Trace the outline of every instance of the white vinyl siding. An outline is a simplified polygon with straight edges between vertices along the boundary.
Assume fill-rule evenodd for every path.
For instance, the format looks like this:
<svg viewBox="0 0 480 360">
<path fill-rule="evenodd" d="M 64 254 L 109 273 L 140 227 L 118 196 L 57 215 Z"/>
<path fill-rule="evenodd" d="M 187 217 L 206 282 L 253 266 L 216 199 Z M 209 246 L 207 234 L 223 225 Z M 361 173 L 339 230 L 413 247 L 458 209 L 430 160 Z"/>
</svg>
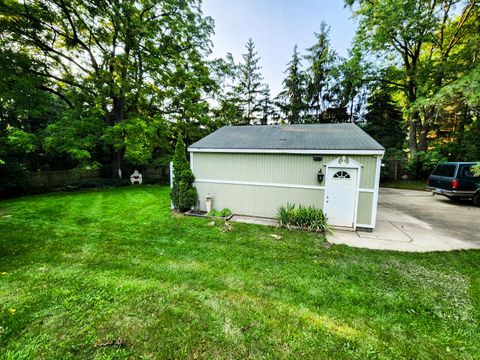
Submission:
<svg viewBox="0 0 480 360">
<path fill-rule="evenodd" d="M 209 195 L 213 197 L 213 207 L 220 210 L 227 207 L 237 214 L 267 217 L 276 217 L 278 207 L 290 203 L 315 206 L 323 209 L 324 199 L 324 181 L 321 185 L 317 179 L 317 172 L 321 169 L 325 175 L 325 164 L 339 157 L 339 155 L 322 155 L 322 161 L 314 161 L 312 154 L 262 154 L 240 153 L 218 153 L 196 152 L 191 154 L 191 161 L 192 169 L 197 180 L 195 184 L 198 191 L 200 208 L 205 211 L 205 196 Z M 357 219 L 359 223 L 368 223 L 372 216 L 372 201 L 375 184 L 376 156 L 368 155 L 353 155 L 348 157 L 362 165 Z"/>
</svg>

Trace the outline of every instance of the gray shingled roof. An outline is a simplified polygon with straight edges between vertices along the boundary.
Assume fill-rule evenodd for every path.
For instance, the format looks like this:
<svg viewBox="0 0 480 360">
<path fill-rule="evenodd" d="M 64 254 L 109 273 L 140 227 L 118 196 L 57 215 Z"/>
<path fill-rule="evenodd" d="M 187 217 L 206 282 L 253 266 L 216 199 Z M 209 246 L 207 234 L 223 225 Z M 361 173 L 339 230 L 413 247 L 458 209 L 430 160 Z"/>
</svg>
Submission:
<svg viewBox="0 0 480 360">
<path fill-rule="evenodd" d="M 342 123 L 340 124 L 285 125 L 243 126 L 225 126 L 191 145 L 188 149 L 252 149 L 259 150 L 263 149 L 268 150 L 384 150 L 384 148 L 371 137 L 356 125 L 351 123 Z"/>
</svg>

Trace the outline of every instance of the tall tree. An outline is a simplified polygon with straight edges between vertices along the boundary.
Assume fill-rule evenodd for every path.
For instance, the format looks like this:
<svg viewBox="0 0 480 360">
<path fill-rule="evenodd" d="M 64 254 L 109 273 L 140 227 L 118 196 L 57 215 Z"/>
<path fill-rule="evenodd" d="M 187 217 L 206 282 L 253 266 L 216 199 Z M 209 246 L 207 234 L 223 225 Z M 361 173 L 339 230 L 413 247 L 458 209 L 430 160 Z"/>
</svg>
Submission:
<svg viewBox="0 0 480 360">
<path fill-rule="evenodd" d="M 401 110 L 393 100 L 391 96 L 391 92 L 385 83 L 380 83 L 372 92 L 368 99 L 367 111 L 365 117 L 365 121 L 364 130 L 388 150 L 391 149 L 402 149 L 403 143 L 406 138 L 406 135 L 402 127 L 403 117 Z"/>
<path fill-rule="evenodd" d="M 301 69 L 301 63 L 299 53 L 295 44 L 291 60 L 287 65 L 286 76 L 283 82 L 284 89 L 278 96 L 278 105 L 285 115 L 288 122 L 292 124 L 303 123 L 306 106 L 304 99 L 305 91 L 305 74 Z"/>
<path fill-rule="evenodd" d="M 361 20 L 357 35 L 357 39 L 365 48 L 376 52 L 386 59 L 393 55 L 401 65 L 397 80 L 392 78 L 391 83 L 402 92 L 405 100 L 405 113 L 408 118 L 409 134 L 409 148 L 412 155 L 418 150 L 428 150 L 427 137 L 434 112 L 432 107 L 424 108 L 419 108 L 414 105 L 417 100 L 436 91 L 444 85 L 448 72 L 444 66 L 462 44 L 469 33 L 468 29 L 473 24 L 478 23 L 478 1 L 474 0 L 463 1 L 458 0 L 429 1 L 425 0 L 345 0 L 346 4 L 355 8 L 354 15 Z M 453 11 L 458 4 L 461 9 Z"/>
<path fill-rule="evenodd" d="M 247 52 L 242 55 L 244 61 L 239 66 L 240 71 L 239 82 L 237 88 L 237 92 L 242 102 L 244 116 L 243 117 L 243 124 L 252 124 L 256 118 L 256 112 L 260 111 L 259 96 L 262 90 L 262 82 L 263 78 L 260 72 L 261 68 L 258 64 L 259 60 L 253 40 L 249 39 L 246 45 Z"/>
<path fill-rule="evenodd" d="M 218 86 L 215 92 L 214 102 L 218 105 L 212 108 L 212 130 L 225 125 L 234 124 L 238 124 L 243 122 L 243 113 L 241 96 L 238 92 L 238 88 L 236 85 L 238 81 L 240 71 L 238 66 L 235 62 L 232 55 L 228 53 L 225 59 L 216 59 L 210 63 L 212 70 L 212 74 Z"/>
<path fill-rule="evenodd" d="M 328 25 L 323 21 L 320 26 L 320 31 L 315 33 L 316 43 L 307 49 L 307 54 L 305 57 L 309 63 L 307 71 L 307 84 L 306 93 L 309 113 L 313 118 L 313 122 L 322 122 L 322 114 L 326 109 L 332 98 L 329 89 L 329 82 L 332 68 L 336 54 L 330 49 L 329 30 Z"/>
<path fill-rule="evenodd" d="M 331 90 L 333 97 L 333 106 L 338 109 L 345 109 L 348 118 L 345 121 L 352 122 L 360 122 L 362 119 L 364 107 L 366 100 L 367 89 L 369 82 L 369 77 L 368 64 L 365 64 L 360 50 L 357 46 L 349 51 L 349 57 L 346 59 L 338 59 L 341 61 L 332 70 L 333 84 Z"/>
<path fill-rule="evenodd" d="M 180 122 L 198 118 L 208 104 L 201 96 L 213 86 L 203 59 L 209 51 L 209 38 L 213 28 L 212 20 L 202 16 L 198 1 L 186 2 L 182 0 L 159 1 L 141 0 L 136 1 L 122 0 L 113 2 L 105 0 L 42 0 L 31 2 L 11 1 L 4 3 L 0 19 L 1 47 L 11 46 L 26 54 L 32 54 L 41 65 L 38 69 L 29 69 L 32 73 L 48 80 L 48 88 L 44 90 L 56 95 L 75 111 L 76 116 L 88 112 L 90 116 L 97 116 L 104 122 L 105 136 L 100 138 L 111 150 L 112 171 L 119 175 L 129 142 L 127 136 L 148 125 L 155 118 Z M 79 118 L 75 117 L 70 122 L 74 122 Z M 88 153 L 89 149 L 79 149 Z"/>
</svg>

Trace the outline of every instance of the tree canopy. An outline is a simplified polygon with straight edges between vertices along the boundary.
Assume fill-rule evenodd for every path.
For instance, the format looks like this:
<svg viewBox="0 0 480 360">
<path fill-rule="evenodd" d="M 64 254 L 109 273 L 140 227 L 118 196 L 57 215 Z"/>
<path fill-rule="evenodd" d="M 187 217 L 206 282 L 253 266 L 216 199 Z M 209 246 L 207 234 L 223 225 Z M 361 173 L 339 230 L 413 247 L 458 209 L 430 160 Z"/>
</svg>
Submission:
<svg viewBox="0 0 480 360">
<path fill-rule="evenodd" d="M 317 32 L 312 32 L 312 45 L 305 49 L 295 49 L 283 75 L 283 90 L 273 95 L 262 74 L 261 51 L 250 38 L 245 46 L 245 52 L 237 62 L 231 54 L 215 59 L 211 57 L 214 20 L 203 14 L 201 0 L 118 0 L 38 0 L 32 1 L 2 0 L 0 10 L 0 170 L 17 178 L 23 173 L 40 170 L 109 168 L 111 176 L 119 176 L 132 167 L 166 165 L 172 158 L 176 134 L 180 133 L 187 146 L 221 126 L 228 125 L 337 122 L 355 122 L 362 126 L 388 148 L 395 148 L 415 159 L 479 160 L 480 156 L 480 66 L 480 5 L 478 0 L 344 0 L 360 25 L 348 54 L 344 59 L 331 48 L 329 24 L 322 22 Z"/>
</svg>

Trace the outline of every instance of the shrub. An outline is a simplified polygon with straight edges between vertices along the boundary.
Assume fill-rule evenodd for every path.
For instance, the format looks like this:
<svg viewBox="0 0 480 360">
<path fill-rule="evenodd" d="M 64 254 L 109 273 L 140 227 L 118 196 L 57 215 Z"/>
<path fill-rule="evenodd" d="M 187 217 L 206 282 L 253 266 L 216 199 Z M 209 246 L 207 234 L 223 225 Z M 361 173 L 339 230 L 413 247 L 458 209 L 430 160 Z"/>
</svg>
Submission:
<svg viewBox="0 0 480 360">
<path fill-rule="evenodd" d="M 222 208 L 221 215 L 223 217 L 227 217 L 231 215 L 232 213 L 230 209 L 226 208 L 224 208 L 223 210 Z"/>
<path fill-rule="evenodd" d="M 472 166 L 471 170 L 472 170 L 475 176 L 480 176 L 480 163 L 475 164 L 477 165 Z"/>
<path fill-rule="evenodd" d="M 229 217 L 232 213 L 231 209 L 225 208 L 221 210 L 221 211 L 213 209 L 207 214 L 208 216 L 217 217 Z"/>
<path fill-rule="evenodd" d="M 298 206 L 298 208 L 293 204 L 287 204 L 285 207 L 281 206 L 278 210 L 278 217 L 281 226 L 290 227 L 298 227 L 309 231 L 322 232 L 331 231 L 327 218 L 322 210 L 311 206 L 308 207 Z"/>
<path fill-rule="evenodd" d="M 180 177 L 179 188 L 178 186 L 179 191 L 179 195 L 178 200 L 177 209 L 181 211 L 186 211 L 190 210 L 194 205 L 195 207 L 198 197 L 197 191 L 195 187 L 193 187 L 193 183 L 195 179 L 193 174 L 190 169 L 186 169 L 181 173 Z"/>
<path fill-rule="evenodd" d="M 407 173 L 411 178 L 424 180 L 428 177 L 438 163 L 441 162 L 448 161 L 448 159 L 435 150 L 432 150 L 428 152 L 423 151 L 419 151 L 412 156 L 406 164 L 405 169 Z"/>
<path fill-rule="evenodd" d="M 175 153 L 173 159 L 173 182 L 171 190 L 171 198 L 175 208 L 180 211 L 185 211 L 189 210 L 196 204 L 198 197 L 196 189 L 193 185 L 195 179 L 193 174 L 189 167 L 189 164 L 186 157 L 185 146 L 180 133 L 175 148 Z"/>
</svg>

